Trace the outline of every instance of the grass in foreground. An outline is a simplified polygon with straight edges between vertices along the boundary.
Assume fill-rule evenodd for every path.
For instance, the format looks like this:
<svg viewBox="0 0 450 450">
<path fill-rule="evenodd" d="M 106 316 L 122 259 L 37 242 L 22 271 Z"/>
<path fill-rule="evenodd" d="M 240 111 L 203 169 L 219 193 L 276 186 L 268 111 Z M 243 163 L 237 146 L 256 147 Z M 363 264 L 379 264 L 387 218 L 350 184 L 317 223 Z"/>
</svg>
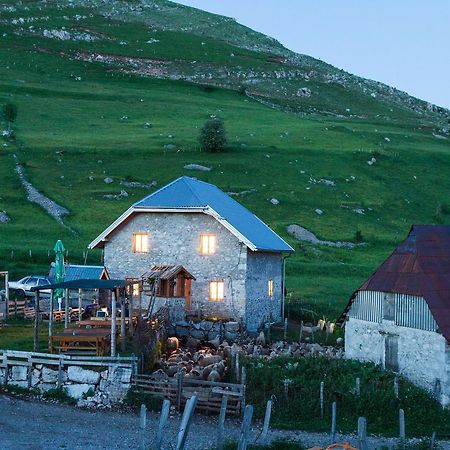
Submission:
<svg viewBox="0 0 450 450">
<path fill-rule="evenodd" d="M 393 389 L 394 375 L 372 364 L 364 364 L 348 360 L 334 360 L 323 358 L 279 358 L 268 362 L 257 360 L 247 361 L 247 403 L 255 406 L 255 417 L 263 418 L 267 400 L 273 399 L 272 426 L 277 428 L 329 432 L 331 421 L 331 403 L 337 401 L 337 432 L 352 433 L 356 431 L 358 417 L 362 416 L 367 418 L 367 430 L 369 434 L 378 433 L 389 436 L 398 436 L 398 411 L 401 407 L 405 412 L 407 437 L 430 436 L 434 430 L 440 438 L 450 438 L 450 410 L 444 409 L 426 391 L 401 378 L 399 399 L 395 398 Z M 321 419 L 319 394 L 321 381 L 325 383 L 324 396 L 324 418 Z M 355 391 L 355 381 L 358 376 L 361 381 L 361 394 L 359 399 Z M 287 392 L 284 384 L 287 379 Z"/>
</svg>

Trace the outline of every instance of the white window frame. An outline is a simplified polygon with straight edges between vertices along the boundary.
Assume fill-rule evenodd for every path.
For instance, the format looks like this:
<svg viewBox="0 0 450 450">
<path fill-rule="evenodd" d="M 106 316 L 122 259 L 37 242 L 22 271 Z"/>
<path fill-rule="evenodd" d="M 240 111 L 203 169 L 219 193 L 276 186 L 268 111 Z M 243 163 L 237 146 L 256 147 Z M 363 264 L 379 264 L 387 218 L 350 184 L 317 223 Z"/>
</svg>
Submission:
<svg viewBox="0 0 450 450">
<path fill-rule="evenodd" d="M 142 254 L 148 253 L 149 251 L 149 233 L 145 232 L 133 232 L 132 237 L 132 249 L 133 253 Z M 139 251 L 138 249 L 137 240 L 138 236 L 142 238 L 142 237 L 146 237 L 143 241 L 141 238 L 140 247 Z M 143 247 L 147 247 L 144 250 Z M 143 245 L 145 242 L 145 246 Z"/>
<path fill-rule="evenodd" d="M 215 234 L 211 233 L 202 233 L 200 236 L 200 255 L 203 256 L 210 256 L 216 254 L 217 246 L 217 238 Z"/>
<path fill-rule="evenodd" d="M 209 301 L 212 302 L 220 302 L 224 301 L 225 295 L 224 296 L 225 287 L 224 280 L 211 280 L 213 281 L 209 281 L 208 289 L 209 293 Z"/>
</svg>

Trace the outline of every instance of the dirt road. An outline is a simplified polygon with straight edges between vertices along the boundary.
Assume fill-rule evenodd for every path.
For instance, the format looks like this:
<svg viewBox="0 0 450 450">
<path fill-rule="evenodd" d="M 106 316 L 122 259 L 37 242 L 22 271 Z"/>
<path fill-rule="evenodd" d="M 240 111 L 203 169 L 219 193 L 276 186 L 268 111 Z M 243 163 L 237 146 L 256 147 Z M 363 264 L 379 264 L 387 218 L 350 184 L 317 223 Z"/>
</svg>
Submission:
<svg viewBox="0 0 450 450">
<path fill-rule="evenodd" d="M 122 449 L 149 450 L 155 435 L 160 415 L 149 412 L 145 433 L 139 429 L 139 417 L 133 414 L 104 411 L 89 411 L 68 406 L 24 400 L 0 395 L 0 450 L 54 450 L 58 449 L 77 450 L 109 450 Z M 214 449 L 216 439 L 217 417 L 195 416 L 188 439 L 187 450 Z M 307 446 L 319 445 L 324 446 L 330 443 L 328 435 L 302 432 L 282 431 L 270 431 L 269 439 L 290 439 L 300 441 Z M 179 416 L 169 418 L 163 449 L 174 448 L 179 424 Z M 226 435 L 228 440 L 238 440 L 240 420 L 229 420 L 226 424 Z M 392 446 L 396 441 L 391 439 L 369 438 L 369 449 Z M 339 436 L 339 442 L 350 441 L 356 444 L 355 436 Z M 260 428 L 256 427 L 252 429 L 252 441 L 258 436 Z M 441 445 L 442 450 L 450 450 L 450 446 L 447 442 Z"/>
</svg>

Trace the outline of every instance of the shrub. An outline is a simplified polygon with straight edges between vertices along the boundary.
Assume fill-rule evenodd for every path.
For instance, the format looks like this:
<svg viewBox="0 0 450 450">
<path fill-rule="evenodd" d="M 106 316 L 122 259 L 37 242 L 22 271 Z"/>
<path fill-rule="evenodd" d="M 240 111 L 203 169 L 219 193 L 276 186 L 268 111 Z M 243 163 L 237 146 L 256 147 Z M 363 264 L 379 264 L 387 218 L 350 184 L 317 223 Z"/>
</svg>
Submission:
<svg viewBox="0 0 450 450">
<path fill-rule="evenodd" d="M 127 394 L 124 400 L 124 403 L 130 406 L 140 407 L 143 403 L 147 408 L 147 410 L 157 412 L 161 410 L 164 399 L 155 395 L 147 394 L 135 391 L 130 389 Z"/>
<path fill-rule="evenodd" d="M 200 139 L 200 143 L 202 151 L 213 152 L 219 152 L 224 151 L 227 143 L 225 129 L 223 120 L 215 118 L 206 121 L 201 130 Z"/>
<path fill-rule="evenodd" d="M 354 240 L 355 242 L 359 243 L 363 242 L 364 238 L 362 233 L 361 230 L 357 230 L 355 233 Z"/>
<path fill-rule="evenodd" d="M 43 393 L 43 398 L 49 400 L 55 400 L 61 403 L 65 403 L 71 405 L 75 405 L 77 402 L 77 400 L 69 396 L 66 389 L 59 389 L 55 388 L 47 391 Z"/>
<path fill-rule="evenodd" d="M 2 114 L 4 119 L 8 124 L 8 132 L 9 130 L 10 132 L 12 123 L 14 122 L 17 116 L 17 107 L 15 104 L 11 103 L 7 103 L 3 106 L 3 109 Z"/>
</svg>

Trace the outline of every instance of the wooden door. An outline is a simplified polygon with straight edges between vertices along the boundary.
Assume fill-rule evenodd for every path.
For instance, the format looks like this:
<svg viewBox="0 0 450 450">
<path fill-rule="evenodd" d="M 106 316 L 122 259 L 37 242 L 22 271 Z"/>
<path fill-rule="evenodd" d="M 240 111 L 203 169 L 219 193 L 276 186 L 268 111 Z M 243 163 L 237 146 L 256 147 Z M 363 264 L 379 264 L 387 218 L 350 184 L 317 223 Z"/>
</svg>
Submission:
<svg viewBox="0 0 450 450">
<path fill-rule="evenodd" d="M 184 291 L 185 295 L 185 306 L 186 312 L 190 312 L 191 310 L 191 284 L 192 280 L 190 279 L 185 279 L 185 287 Z"/>
<path fill-rule="evenodd" d="M 387 335 L 385 338 L 385 359 L 384 363 L 385 369 L 394 371 L 398 372 L 399 368 L 398 359 L 398 336 L 392 335 Z"/>
</svg>

